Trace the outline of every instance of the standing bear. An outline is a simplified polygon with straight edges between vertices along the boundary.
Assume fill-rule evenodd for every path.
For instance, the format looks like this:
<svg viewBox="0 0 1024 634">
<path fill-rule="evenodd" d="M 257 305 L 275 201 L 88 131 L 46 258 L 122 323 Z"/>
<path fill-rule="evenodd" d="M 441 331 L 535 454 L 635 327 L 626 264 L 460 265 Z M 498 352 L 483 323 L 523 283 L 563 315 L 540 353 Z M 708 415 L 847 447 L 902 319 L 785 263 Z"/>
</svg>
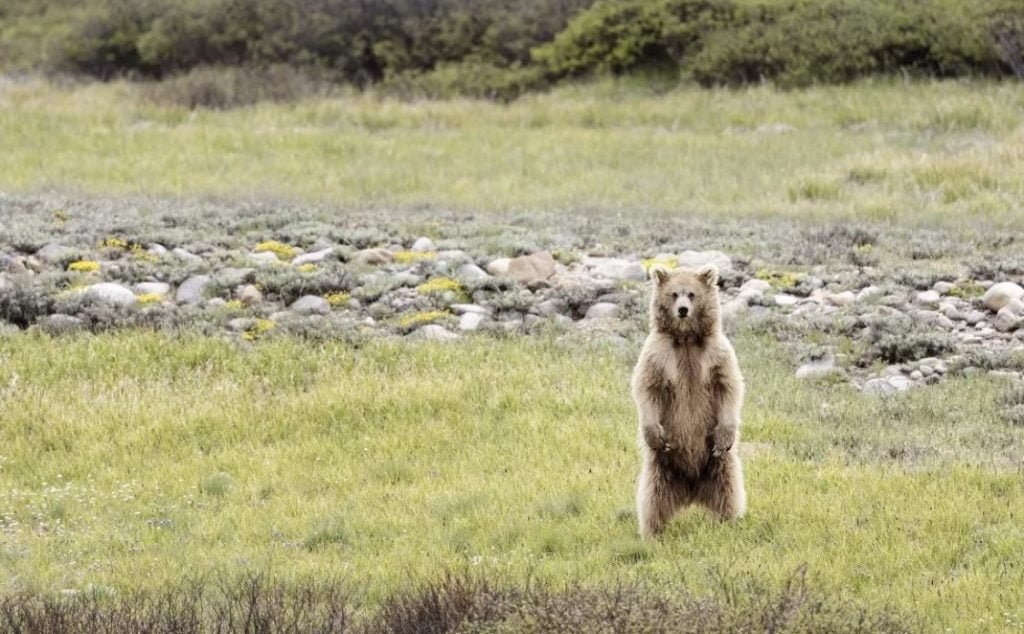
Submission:
<svg viewBox="0 0 1024 634">
<path fill-rule="evenodd" d="M 638 445 L 643 459 L 636 498 L 640 533 L 645 537 L 656 536 L 677 509 L 696 503 L 704 505 L 723 520 L 736 519 L 744 514 L 746 504 L 742 468 L 738 454 L 738 432 L 744 387 L 734 349 L 722 331 L 717 288 L 718 269 L 708 265 L 696 271 L 671 270 L 656 266 L 651 271 L 650 331 L 633 372 L 631 386 L 639 417 Z"/>
</svg>

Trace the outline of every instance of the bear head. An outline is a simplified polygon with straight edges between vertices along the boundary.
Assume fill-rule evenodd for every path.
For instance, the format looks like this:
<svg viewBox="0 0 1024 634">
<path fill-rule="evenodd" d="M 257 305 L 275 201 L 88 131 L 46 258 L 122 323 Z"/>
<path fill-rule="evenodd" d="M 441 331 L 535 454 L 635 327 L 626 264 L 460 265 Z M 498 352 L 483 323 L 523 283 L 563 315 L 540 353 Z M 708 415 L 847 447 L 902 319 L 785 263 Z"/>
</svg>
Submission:
<svg viewBox="0 0 1024 634">
<path fill-rule="evenodd" d="M 660 266 L 653 267 L 650 273 L 653 285 L 650 310 L 651 329 L 671 336 L 678 341 L 700 341 L 720 331 L 719 299 L 717 286 L 718 280 L 718 269 L 713 265 L 706 265 L 695 271 L 680 269 L 670 271 Z"/>
</svg>

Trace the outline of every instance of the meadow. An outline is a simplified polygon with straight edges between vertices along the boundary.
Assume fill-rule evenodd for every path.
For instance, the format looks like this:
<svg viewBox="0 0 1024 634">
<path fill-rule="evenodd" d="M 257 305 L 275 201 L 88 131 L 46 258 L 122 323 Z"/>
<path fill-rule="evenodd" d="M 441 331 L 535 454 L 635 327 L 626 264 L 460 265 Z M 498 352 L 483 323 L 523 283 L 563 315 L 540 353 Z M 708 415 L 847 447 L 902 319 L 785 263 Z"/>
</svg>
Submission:
<svg viewBox="0 0 1024 634">
<path fill-rule="evenodd" d="M 640 342 L 575 344 L 552 336 L 470 336 L 449 344 L 381 337 L 351 344 L 284 336 L 248 343 L 195 333 L 134 330 L 52 337 L 35 331 L 0 333 L 0 616 L 26 597 L 98 598 L 115 603 L 135 591 L 174 591 L 213 573 L 230 580 L 254 573 L 290 587 L 333 579 L 359 600 L 355 615 L 371 615 L 397 594 L 452 574 L 476 576 L 512 586 L 606 588 L 635 582 L 660 597 L 691 593 L 705 606 L 756 603 L 801 577 L 834 619 L 798 622 L 790 631 L 873 631 L 871 618 L 892 619 L 891 631 L 1003 632 L 1024 629 L 1023 428 L 1000 414 L 1007 403 L 1024 399 L 1004 376 L 952 374 L 940 383 L 879 399 L 844 381 L 796 379 L 791 349 L 774 329 L 741 322 L 732 335 L 749 388 L 742 431 L 750 509 L 746 519 L 723 525 L 699 510 L 682 513 L 657 543 L 636 537 L 633 490 L 638 464 L 628 378 Z M 728 250 L 783 259 L 809 246 L 813 234 L 787 242 L 799 227 L 870 226 L 883 243 L 881 269 L 888 276 L 916 268 L 960 271 L 977 258 L 1013 258 L 1024 213 L 1024 87 L 1008 83 L 883 81 L 789 92 L 770 89 L 657 91 L 629 80 L 563 87 L 507 105 L 470 101 L 402 102 L 359 93 L 227 111 L 189 110 L 147 101 L 145 88 L 125 83 L 60 86 L 33 80 L 0 84 L 0 191 L 9 197 L 54 196 L 113 202 L 92 227 L 77 211 L 63 228 L 48 216 L 25 232 L 66 240 L 168 219 L 216 228 L 215 242 L 272 219 L 274 209 L 357 210 L 365 220 L 451 235 L 508 225 L 543 237 L 608 222 L 597 234 L 639 252 L 627 227 L 692 227 L 678 242 L 711 247 L 707 222 L 728 227 Z M 259 213 L 217 219 L 188 200 L 260 200 Z M 552 631 L 524 621 L 487 626 L 462 623 L 463 631 Z M 938 237 L 941 251 L 918 261 L 908 236 Z M 812 609 L 801 603 L 780 610 L 788 619 Z M 321 226 L 344 216 L 318 211 Z M 659 224 L 678 218 L 700 219 L 693 225 Z"/>
<path fill-rule="evenodd" d="M 1012 225 L 1024 214 L 1024 130 L 1021 126 L 1024 92 L 1014 83 L 880 81 L 788 92 L 765 87 L 734 90 L 658 89 L 627 79 L 560 88 L 506 105 L 464 100 L 403 102 L 359 94 L 225 111 L 193 110 L 146 101 L 146 91 L 126 83 L 88 84 L 62 90 L 40 82 L 9 83 L 0 90 L 0 188 L 11 193 L 55 189 L 97 195 L 139 194 L 177 196 L 273 197 L 325 202 L 344 207 L 430 207 L 485 212 L 617 212 L 737 217 L 778 216 L 955 225 L 979 222 Z"/>
</svg>

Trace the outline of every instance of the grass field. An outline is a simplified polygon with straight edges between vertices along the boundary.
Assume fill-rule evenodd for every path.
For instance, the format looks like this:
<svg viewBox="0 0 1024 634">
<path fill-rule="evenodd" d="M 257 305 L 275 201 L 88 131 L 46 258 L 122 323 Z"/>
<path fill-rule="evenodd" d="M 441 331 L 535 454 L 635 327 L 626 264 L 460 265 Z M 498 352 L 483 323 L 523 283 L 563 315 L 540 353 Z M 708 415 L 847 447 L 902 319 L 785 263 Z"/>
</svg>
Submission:
<svg viewBox="0 0 1024 634">
<path fill-rule="evenodd" d="M 187 332 L 174 335 L 136 331 L 51 338 L 34 333 L 0 334 L 0 616 L 7 596 L 125 596 L 132 589 L 175 588 L 205 574 L 258 574 L 286 584 L 341 577 L 370 609 L 412 582 L 439 580 L 447 570 L 509 580 L 602 586 L 637 581 L 705 594 L 720 580 L 777 589 L 805 569 L 808 586 L 827 600 L 898 615 L 909 631 L 999 632 L 1024 630 L 1024 524 L 1024 429 L 1000 415 L 1012 388 L 995 375 L 959 376 L 888 398 L 870 398 L 845 381 L 797 381 L 792 354 L 769 326 L 746 325 L 733 337 L 748 385 L 743 431 L 750 515 L 727 526 L 696 510 L 679 516 L 659 543 L 637 539 L 632 491 L 638 467 L 634 414 L 627 383 L 638 343 L 578 345 L 545 336 L 469 337 L 448 346 L 377 338 L 357 347 L 280 336 L 248 345 Z M 879 280 L 904 273 L 931 286 L 933 269 L 952 279 L 1016 276 L 1024 194 L 1024 84 L 887 81 L 786 93 L 763 87 L 734 91 L 679 89 L 660 94 L 628 80 L 565 87 L 506 105 L 467 101 L 407 103 L 360 95 L 217 112 L 153 105 L 130 83 L 56 86 L 11 80 L 0 84 L 0 192 L 26 196 L 0 224 L 8 250 L 32 251 L 51 241 L 91 248 L 112 234 L 178 243 L 255 244 L 279 228 L 308 243 L 352 229 L 370 242 L 430 236 L 509 256 L 540 244 L 654 255 L 668 230 L 672 248 L 718 248 L 752 261 L 804 266 L 820 276 L 854 267 L 812 220 L 832 229 L 851 219 L 870 226 Z M 258 205 L 197 204 L 210 195 Z M 59 201 L 97 199 L 63 209 Z"/>
<path fill-rule="evenodd" d="M 225 112 L 196 111 L 147 104 L 133 86 L 120 83 L 59 89 L 37 82 L 0 87 L 0 189 L 22 192 L 50 188 L 105 195 L 132 193 L 175 195 L 280 196 L 352 206 L 431 206 L 479 211 L 625 210 L 630 212 L 896 220 L 914 223 L 1020 222 L 1024 193 L 1024 87 L 1019 84 L 882 82 L 784 93 L 764 86 L 739 91 L 680 89 L 657 95 L 637 83 L 624 81 L 560 89 L 505 105 L 467 101 L 405 103 L 356 95 L 288 105 L 267 105 Z"/>
<path fill-rule="evenodd" d="M 799 383 L 774 342 L 748 332 L 736 340 L 751 395 L 744 415 L 750 514 L 736 525 L 720 525 L 699 510 L 681 515 L 660 543 L 644 544 L 636 539 L 631 497 L 637 464 L 633 417 L 626 381 L 633 353 L 597 347 L 571 349 L 546 340 L 472 341 L 454 346 L 375 344 L 360 350 L 282 340 L 242 351 L 222 341 L 135 334 L 70 339 L 12 338 L 0 348 L 0 497 L 4 591 L 158 587 L 202 571 L 269 572 L 285 580 L 343 575 L 364 584 L 370 602 L 412 579 L 432 579 L 445 570 L 474 569 L 552 581 L 675 580 L 700 592 L 710 572 L 777 585 L 803 565 L 815 590 L 873 608 L 893 608 L 933 630 L 998 631 L 1024 622 L 1017 600 L 1024 590 L 1024 572 L 1017 556 L 1024 544 L 1019 515 L 1024 499 L 1019 467 L 1024 431 L 1000 424 L 992 406 L 1002 385 L 991 379 L 961 379 L 890 401 L 871 400 L 847 386 Z"/>
</svg>

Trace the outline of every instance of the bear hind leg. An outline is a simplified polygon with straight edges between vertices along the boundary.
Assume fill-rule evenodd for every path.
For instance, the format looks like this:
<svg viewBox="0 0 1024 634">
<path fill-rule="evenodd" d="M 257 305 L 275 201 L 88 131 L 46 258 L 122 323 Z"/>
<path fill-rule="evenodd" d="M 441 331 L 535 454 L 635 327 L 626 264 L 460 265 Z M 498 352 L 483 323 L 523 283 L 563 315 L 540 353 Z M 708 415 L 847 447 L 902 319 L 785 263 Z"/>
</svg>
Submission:
<svg viewBox="0 0 1024 634">
<path fill-rule="evenodd" d="M 657 536 L 674 513 L 682 504 L 682 497 L 681 493 L 667 475 L 651 460 L 645 460 L 639 479 L 637 495 L 637 513 L 640 535 L 645 538 L 651 538 Z"/>
<path fill-rule="evenodd" d="M 739 519 L 746 513 L 746 498 L 742 466 L 735 447 L 721 457 L 721 461 L 710 478 L 703 482 L 698 491 L 697 501 L 713 512 L 720 519 L 724 521 Z"/>
</svg>

